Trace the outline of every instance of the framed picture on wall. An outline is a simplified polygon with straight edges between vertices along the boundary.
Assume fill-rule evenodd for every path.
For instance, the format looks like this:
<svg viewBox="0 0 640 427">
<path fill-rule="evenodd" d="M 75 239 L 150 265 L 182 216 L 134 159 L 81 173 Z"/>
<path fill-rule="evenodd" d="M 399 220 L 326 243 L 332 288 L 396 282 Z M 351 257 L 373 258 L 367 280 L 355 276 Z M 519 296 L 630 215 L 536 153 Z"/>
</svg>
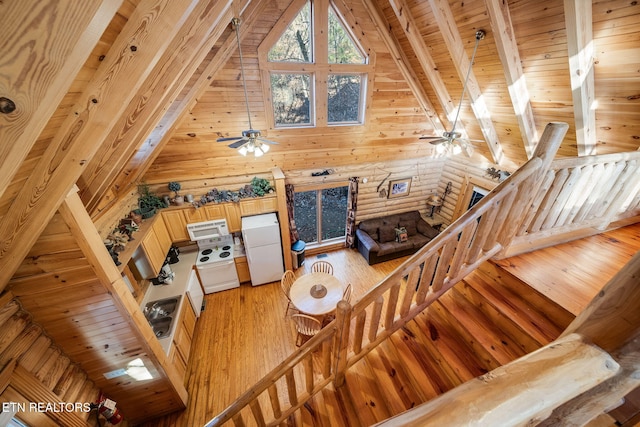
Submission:
<svg viewBox="0 0 640 427">
<path fill-rule="evenodd" d="M 401 179 L 391 180 L 389 183 L 389 187 L 388 198 L 393 198 L 407 196 L 410 191 L 411 182 L 412 178 L 405 178 Z"/>
</svg>

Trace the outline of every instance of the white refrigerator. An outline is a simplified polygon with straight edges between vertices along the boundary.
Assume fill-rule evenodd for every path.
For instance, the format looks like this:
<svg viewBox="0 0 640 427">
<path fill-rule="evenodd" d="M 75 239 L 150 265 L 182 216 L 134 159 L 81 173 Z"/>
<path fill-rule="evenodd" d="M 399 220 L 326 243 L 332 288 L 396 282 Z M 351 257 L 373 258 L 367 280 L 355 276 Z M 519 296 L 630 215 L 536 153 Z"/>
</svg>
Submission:
<svg viewBox="0 0 640 427">
<path fill-rule="evenodd" d="M 251 284 L 255 286 L 273 282 L 280 281 L 284 272 L 282 250 L 280 235 L 280 228 L 277 217 L 275 213 L 243 217 L 242 220 L 242 232 L 247 260 L 251 277 Z"/>
</svg>

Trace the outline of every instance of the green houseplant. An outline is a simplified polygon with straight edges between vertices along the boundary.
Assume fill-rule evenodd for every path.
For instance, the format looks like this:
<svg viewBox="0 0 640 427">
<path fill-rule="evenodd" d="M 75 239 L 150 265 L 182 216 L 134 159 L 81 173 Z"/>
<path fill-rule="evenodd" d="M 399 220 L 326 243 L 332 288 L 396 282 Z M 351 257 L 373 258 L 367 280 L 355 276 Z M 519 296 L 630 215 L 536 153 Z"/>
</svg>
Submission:
<svg viewBox="0 0 640 427">
<path fill-rule="evenodd" d="M 149 185 L 145 183 L 143 183 L 138 186 L 138 191 L 139 195 L 138 202 L 139 208 L 137 213 L 141 215 L 144 219 L 152 217 L 156 212 L 159 209 L 167 207 L 164 201 L 158 196 L 151 191 Z"/>
</svg>

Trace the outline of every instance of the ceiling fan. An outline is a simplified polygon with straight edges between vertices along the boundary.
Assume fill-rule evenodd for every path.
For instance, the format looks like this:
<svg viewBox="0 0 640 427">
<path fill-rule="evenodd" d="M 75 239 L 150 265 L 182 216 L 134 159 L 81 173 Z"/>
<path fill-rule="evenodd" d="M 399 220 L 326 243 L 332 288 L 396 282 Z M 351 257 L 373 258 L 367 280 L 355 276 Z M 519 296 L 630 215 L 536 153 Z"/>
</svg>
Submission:
<svg viewBox="0 0 640 427">
<path fill-rule="evenodd" d="M 458 120 L 471 71 L 474 61 L 478 46 L 480 40 L 484 39 L 486 32 L 481 29 L 476 32 L 475 37 L 476 40 L 469 68 L 467 73 L 459 103 L 453 123 L 451 131 L 447 131 L 443 132 L 442 136 L 423 136 L 418 139 L 428 139 L 431 144 L 436 145 L 436 151 L 440 154 L 458 154 L 464 150 L 469 157 L 473 151 L 472 141 L 477 142 L 483 142 L 480 140 L 470 140 L 462 137 L 461 133 L 456 131 L 456 125 Z"/>
<path fill-rule="evenodd" d="M 261 131 L 253 129 L 251 121 L 251 116 L 244 73 L 243 60 L 239 35 L 240 20 L 234 17 L 231 22 L 235 29 L 236 38 L 238 46 L 244 94 L 247 110 L 249 129 L 242 131 L 242 136 L 232 137 L 226 137 L 218 138 L 217 142 L 235 141 L 228 145 L 228 147 L 237 149 L 240 154 L 245 156 L 249 153 L 254 153 L 255 157 L 259 157 L 269 151 L 269 146 L 278 143 L 261 137 Z"/>
</svg>

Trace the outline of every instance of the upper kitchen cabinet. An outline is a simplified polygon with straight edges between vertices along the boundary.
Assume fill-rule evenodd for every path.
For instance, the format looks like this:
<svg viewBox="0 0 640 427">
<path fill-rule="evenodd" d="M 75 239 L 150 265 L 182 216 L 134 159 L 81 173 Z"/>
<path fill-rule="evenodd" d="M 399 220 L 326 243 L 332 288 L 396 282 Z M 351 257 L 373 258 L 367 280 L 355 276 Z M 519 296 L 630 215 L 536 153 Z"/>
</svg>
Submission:
<svg viewBox="0 0 640 427">
<path fill-rule="evenodd" d="M 186 227 L 187 223 L 187 219 L 184 213 L 183 214 L 184 209 L 177 209 L 173 210 L 163 210 L 161 214 L 166 226 L 166 228 L 172 242 L 182 242 L 190 240 Z M 191 221 L 195 223 L 199 221 Z"/>
<path fill-rule="evenodd" d="M 278 211 L 277 201 L 277 197 L 262 197 L 264 198 L 245 199 L 240 202 L 240 208 L 241 216 L 245 216 L 254 215 L 265 213 L 276 212 Z"/>
</svg>

